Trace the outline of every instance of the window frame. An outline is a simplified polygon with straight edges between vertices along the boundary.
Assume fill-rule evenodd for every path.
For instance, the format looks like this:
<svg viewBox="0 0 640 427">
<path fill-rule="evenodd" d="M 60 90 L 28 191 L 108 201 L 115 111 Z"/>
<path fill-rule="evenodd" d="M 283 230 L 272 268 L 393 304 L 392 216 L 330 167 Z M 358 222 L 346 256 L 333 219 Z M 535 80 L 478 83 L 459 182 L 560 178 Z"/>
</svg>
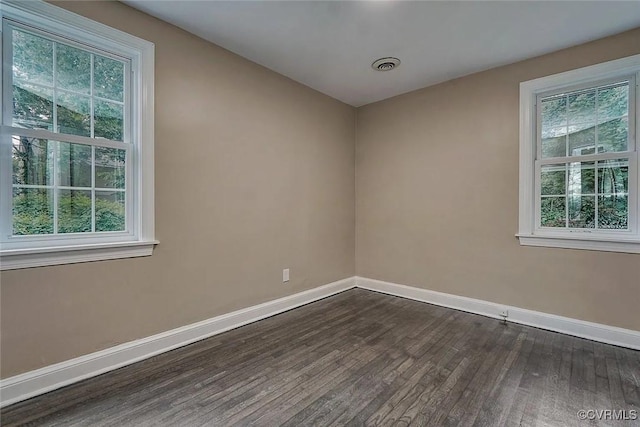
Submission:
<svg viewBox="0 0 640 427">
<path fill-rule="evenodd" d="M 640 145 L 638 138 L 638 126 L 640 122 L 640 95 L 637 84 L 640 80 L 640 54 L 520 83 L 520 146 L 519 179 L 519 229 L 517 235 L 522 246 L 535 246 L 633 253 L 640 253 L 640 177 L 638 161 Z M 629 223 L 628 230 L 615 230 L 558 228 L 542 227 L 540 223 L 541 163 L 569 163 L 573 160 L 580 161 L 602 160 L 602 158 L 629 158 Z M 570 156 L 542 159 L 540 152 L 541 121 L 538 100 L 546 96 L 563 92 L 569 92 L 597 86 L 626 78 L 630 78 L 629 145 L 628 150 L 623 152 L 599 153 L 591 155 Z"/>
<path fill-rule="evenodd" d="M 0 269 L 5 270 L 50 265 L 151 255 L 155 244 L 154 217 L 154 44 L 73 13 L 41 1 L 27 2 L 0 0 L 3 39 L 0 47 L 4 73 L 11 75 L 11 70 L 4 66 L 6 28 L 10 26 L 47 37 L 101 55 L 114 57 L 129 63 L 125 68 L 125 82 L 128 86 L 123 99 L 125 112 L 124 134 L 122 143 L 99 139 L 88 145 L 120 148 L 127 143 L 126 188 L 126 230 L 122 232 L 101 232 L 19 236 L 10 237 L 12 225 L 12 203 L 11 140 L 12 130 L 11 123 L 3 123 L 8 114 L 3 114 L 2 131 L 0 135 L 0 207 L 2 235 L 0 239 Z M 66 135 L 62 138 L 56 132 L 22 129 L 20 135 L 46 138 L 50 140 L 86 144 L 89 138 L 79 137 L 74 141 L 73 136 Z M 8 77 L 4 74 L 0 94 L 4 109 L 12 107 L 6 103 Z"/>
</svg>

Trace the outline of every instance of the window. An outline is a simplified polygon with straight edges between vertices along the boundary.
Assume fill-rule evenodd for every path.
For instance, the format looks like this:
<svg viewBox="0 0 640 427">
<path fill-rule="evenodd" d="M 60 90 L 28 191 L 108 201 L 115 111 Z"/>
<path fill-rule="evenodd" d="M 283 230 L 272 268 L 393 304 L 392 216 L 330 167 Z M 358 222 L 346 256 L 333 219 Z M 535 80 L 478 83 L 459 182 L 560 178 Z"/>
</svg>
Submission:
<svg viewBox="0 0 640 427">
<path fill-rule="evenodd" d="M 521 83 L 520 162 L 520 224 L 518 236 L 522 245 L 542 246 L 640 253 L 640 186 L 638 166 L 638 140 L 636 131 L 639 113 L 637 87 L 640 70 L 640 55 Z"/>
<path fill-rule="evenodd" d="M 10 2 L 2 1 L 2 132 L 0 136 L 1 268 L 7 269 L 116 258 L 150 255 L 155 244 L 153 226 L 153 44 L 42 2 Z"/>
</svg>

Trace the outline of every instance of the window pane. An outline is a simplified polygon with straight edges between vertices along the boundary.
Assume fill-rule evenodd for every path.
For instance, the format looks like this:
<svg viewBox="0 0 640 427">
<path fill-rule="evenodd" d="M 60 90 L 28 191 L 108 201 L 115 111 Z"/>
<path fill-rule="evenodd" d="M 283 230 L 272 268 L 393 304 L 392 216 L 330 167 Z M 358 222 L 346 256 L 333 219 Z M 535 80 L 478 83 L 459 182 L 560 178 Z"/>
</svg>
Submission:
<svg viewBox="0 0 640 427">
<path fill-rule="evenodd" d="M 569 198 L 569 227 L 576 228 L 595 228 L 595 196 L 574 196 Z"/>
<path fill-rule="evenodd" d="M 596 122 L 596 90 L 588 90 L 588 91 L 573 93 L 568 96 L 568 122 L 570 126 L 574 125 L 583 124 L 589 125 L 581 127 L 593 127 Z"/>
<path fill-rule="evenodd" d="M 569 155 L 586 155 L 595 153 L 596 117 L 596 89 L 573 93 L 568 95 L 568 131 Z"/>
<path fill-rule="evenodd" d="M 541 166 L 541 195 L 564 195 L 566 187 L 565 178 L 566 180 L 566 167 L 564 164 L 559 166 L 560 165 Z"/>
<path fill-rule="evenodd" d="M 95 147 L 95 186 L 98 188 L 114 188 L 125 189 L 125 179 L 126 151 L 121 149 Z"/>
<path fill-rule="evenodd" d="M 58 233 L 91 232 L 91 214 L 92 210 L 91 191 L 77 190 L 59 190 L 58 197 Z"/>
<path fill-rule="evenodd" d="M 54 143 L 43 139 L 38 139 L 19 136 L 12 136 L 12 168 L 13 184 L 30 185 L 53 185 L 53 155 Z"/>
<path fill-rule="evenodd" d="M 598 116 L 599 124 L 609 120 L 622 117 L 628 115 L 629 93 L 629 82 L 623 82 L 614 86 L 612 86 L 598 89 Z"/>
<path fill-rule="evenodd" d="M 566 156 L 567 117 L 567 99 L 565 95 L 542 99 L 541 104 L 541 150 L 543 158 Z"/>
<path fill-rule="evenodd" d="M 58 170 L 59 174 L 59 185 L 63 186 L 78 187 L 91 187 L 91 165 L 92 161 L 91 152 L 91 146 L 80 144 L 61 142 L 59 144 Z"/>
<path fill-rule="evenodd" d="M 15 79 L 52 86 L 53 84 L 53 42 L 43 38 L 18 30 L 14 30 L 12 34 L 13 38 L 13 75 Z"/>
<path fill-rule="evenodd" d="M 96 191 L 96 231 L 125 231 L 125 193 L 121 191 Z"/>
<path fill-rule="evenodd" d="M 568 187 L 568 193 L 571 194 L 578 195 L 595 194 L 595 162 L 575 162 L 568 165 L 569 170 L 568 173 L 569 180 Z"/>
<path fill-rule="evenodd" d="M 63 133 L 90 137 L 90 128 L 91 124 L 90 115 L 90 98 L 74 94 L 61 92 L 57 96 L 57 110 L 58 132 Z"/>
<path fill-rule="evenodd" d="M 94 94 L 96 96 L 122 102 L 124 90 L 124 64 L 118 61 L 97 55 L 95 55 L 94 64 Z"/>
<path fill-rule="evenodd" d="M 628 140 L 628 120 L 629 98 L 629 82 L 624 82 L 617 85 L 599 89 L 597 98 L 598 106 L 598 147 L 600 152 L 607 152 L 626 151 Z"/>
<path fill-rule="evenodd" d="M 51 89 L 20 82 L 16 82 L 13 86 L 13 125 L 17 127 L 45 129 L 48 130 L 53 130 L 53 90 Z"/>
<path fill-rule="evenodd" d="M 105 138 L 110 140 L 123 141 L 123 109 L 122 105 L 101 101 L 95 101 L 94 126 L 94 134 L 96 138 Z"/>
<path fill-rule="evenodd" d="M 598 161 L 598 194 L 628 193 L 629 163 L 627 159 L 621 159 L 617 160 Z"/>
<path fill-rule="evenodd" d="M 625 195 L 608 195 L 598 197 L 598 227 L 604 229 L 628 229 L 628 197 Z"/>
<path fill-rule="evenodd" d="M 554 127 L 566 125 L 567 121 L 567 99 L 564 95 L 542 99 L 542 109 L 541 113 L 542 117 L 542 129 L 544 134 L 546 129 Z"/>
<path fill-rule="evenodd" d="M 599 152 L 613 152 L 626 151 L 628 144 L 628 118 L 624 117 L 610 120 L 599 125 L 597 130 L 598 142 L 598 148 Z"/>
<path fill-rule="evenodd" d="M 13 188 L 13 235 L 53 234 L 53 191 L 49 189 L 31 188 Z"/>
<path fill-rule="evenodd" d="M 541 226 L 546 227 L 566 227 L 566 209 L 565 204 L 566 202 L 565 197 L 543 197 L 541 200 Z"/>
<path fill-rule="evenodd" d="M 596 129 L 594 125 L 583 129 L 577 130 L 569 134 L 568 138 L 569 146 L 569 155 L 575 156 L 595 154 L 595 141 Z"/>
<path fill-rule="evenodd" d="M 91 70 L 91 53 L 72 47 L 57 43 L 56 46 L 56 78 L 58 87 L 69 90 L 86 94 L 90 94 Z"/>
<path fill-rule="evenodd" d="M 564 157 L 566 154 L 566 135 L 561 135 L 563 136 L 544 138 L 542 140 L 542 145 L 541 149 L 543 158 L 558 157 Z"/>
</svg>

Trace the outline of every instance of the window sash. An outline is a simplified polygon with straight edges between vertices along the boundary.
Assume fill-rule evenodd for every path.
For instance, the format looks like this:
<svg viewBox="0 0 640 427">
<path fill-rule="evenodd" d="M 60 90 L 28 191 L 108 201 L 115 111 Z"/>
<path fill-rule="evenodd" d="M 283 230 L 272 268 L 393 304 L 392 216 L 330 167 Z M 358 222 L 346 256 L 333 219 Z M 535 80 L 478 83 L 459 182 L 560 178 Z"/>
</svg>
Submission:
<svg viewBox="0 0 640 427">
<path fill-rule="evenodd" d="M 541 225 L 541 201 L 543 197 L 552 197 L 550 196 L 542 196 L 541 185 L 541 170 L 543 165 L 549 164 L 578 163 L 592 160 L 580 160 L 573 157 L 568 161 L 556 160 L 552 162 L 536 162 L 535 167 L 535 230 L 536 234 L 540 234 L 556 236 L 565 235 L 568 233 L 581 233 L 615 237 L 635 235 L 638 233 L 637 225 L 638 209 L 638 202 L 637 198 L 638 190 L 637 184 L 638 180 L 638 153 L 613 153 L 617 155 L 608 155 L 602 160 L 613 159 L 628 159 L 629 163 L 628 192 L 626 193 L 628 198 L 628 229 L 581 228 L 565 227 L 545 227 Z M 597 199 L 601 194 L 597 193 L 597 183 L 593 197 Z M 564 194 L 562 197 L 568 198 L 570 194 Z M 568 216 L 568 210 L 564 214 Z M 596 171 L 599 168 L 595 166 Z"/>
<path fill-rule="evenodd" d="M 13 184 L 11 167 L 8 175 L 9 190 L 2 189 L 8 201 L 3 210 L 5 220 L 2 225 L 3 234 L 1 242 L 19 246 L 30 243 L 62 241 L 73 238 L 108 239 L 112 236 L 118 236 L 117 241 L 122 241 L 124 237 L 135 237 L 134 219 L 136 213 L 132 194 L 134 187 L 131 176 L 134 172 L 133 157 L 135 153 L 131 145 L 121 143 L 122 147 L 116 147 L 125 151 L 125 188 L 117 188 L 98 187 L 95 182 L 95 147 L 114 148 L 97 144 L 92 144 L 91 181 L 91 187 L 66 186 L 59 183 L 58 158 L 59 144 L 54 149 L 53 169 L 49 172 L 53 175 L 52 184 L 46 185 Z M 58 190 L 91 191 L 92 207 L 92 230 L 95 229 L 95 214 L 96 192 L 105 191 L 125 193 L 125 226 L 123 231 L 98 231 L 71 233 L 60 233 L 57 226 L 58 198 Z M 46 189 L 53 191 L 54 218 L 53 223 L 53 234 L 13 235 L 13 192 L 14 188 L 23 188 Z M 12 149 L 10 140 L 12 134 L 2 136 L 3 144 L 8 145 Z M 58 137 L 54 142 L 70 142 Z"/>
<path fill-rule="evenodd" d="M 567 86 L 557 89 L 536 94 L 535 101 L 535 127 L 536 161 L 549 161 L 554 162 L 558 159 L 565 158 L 575 159 L 592 157 L 596 160 L 600 160 L 597 156 L 609 153 L 597 153 L 593 155 L 583 155 L 552 157 L 542 157 L 542 112 L 541 103 L 542 99 L 562 94 L 566 94 L 613 84 L 624 81 L 629 81 L 628 125 L 627 146 L 627 150 L 614 153 L 632 153 L 637 150 L 636 143 L 636 74 L 631 74 L 624 76 L 618 76 L 614 78 L 602 79 L 576 85 Z"/>
<path fill-rule="evenodd" d="M 12 70 L 13 60 L 13 32 L 14 28 L 48 39 L 55 42 L 67 45 L 95 54 L 113 59 L 122 62 L 124 66 L 123 97 L 122 102 L 107 99 L 103 100 L 123 106 L 123 141 L 115 141 L 104 138 L 87 137 L 71 134 L 56 132 L 55 113 L 56 106 L 55 91 L 57 87 L 57 83 L 54 78 L 52 89 L 54 93 L 54 115 L 53 132 L 39 129 L 28 129 L 30 131 L 41 131 L 63 136 L 56 136 L 51 139 L 69 138 L 75 142 L 93 145 L 92 140 L 101 141 L 96 144 L 102 144 L 106 141 L 117 143 L 121 142 L 129 144 L 133 143 L 132 120 L 132 68 L 131 59 L 72 40 L 3 16 L 2 21 L 2 78 L 3 86 L 2 90 L 3 98 L 2 125 L 23 131 L 27 129 L 13 126 L 13 74 Z M 93 134 L 94 122 L 94 100 L 102 100 L 103 98 L 95 96 L 93 92 L 93 71 L 92 69 L 91 90 L 89 96 L 91 100 L 90 112 L 91 116 L 91 128 Z M 74 91 L 63 89 L 67 93 L 75 93 Z M 54 54 L 54 76 L 55 78 L 55 52 Z M 45 86 L 33 83 L 37 86 Z M 86 97 L 86 94 L 79 94 Z"/>
</svg>

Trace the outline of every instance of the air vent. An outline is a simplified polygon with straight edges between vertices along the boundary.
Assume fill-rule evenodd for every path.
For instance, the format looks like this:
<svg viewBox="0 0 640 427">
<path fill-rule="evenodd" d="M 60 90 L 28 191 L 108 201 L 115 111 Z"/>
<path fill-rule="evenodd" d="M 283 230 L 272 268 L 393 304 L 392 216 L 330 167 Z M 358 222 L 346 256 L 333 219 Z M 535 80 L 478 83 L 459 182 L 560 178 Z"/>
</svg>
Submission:
<svg viewBox="0 0 640 427">
<path fill-rule="evenodd" d="M 400 61 L 398 58 L 390 57 L 384 57 L 386 58 L 381 58 L 377 60 L 372 63 L 372 68 L 378 71 L 389 71 L 394 69 L 400 65 Z"/>
</svg>

